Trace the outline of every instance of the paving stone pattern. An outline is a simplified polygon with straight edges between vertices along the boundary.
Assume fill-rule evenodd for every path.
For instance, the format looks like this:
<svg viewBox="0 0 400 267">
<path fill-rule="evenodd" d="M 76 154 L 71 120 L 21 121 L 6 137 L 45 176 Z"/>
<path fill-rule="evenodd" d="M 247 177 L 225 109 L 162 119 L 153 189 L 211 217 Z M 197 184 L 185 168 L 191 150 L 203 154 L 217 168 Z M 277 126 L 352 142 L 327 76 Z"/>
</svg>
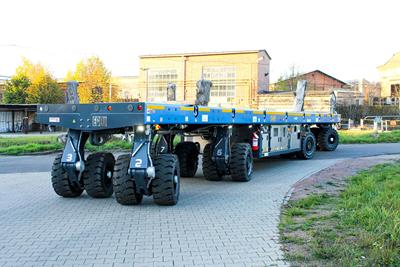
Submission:
<svg viewBox="0 0 400 267">
<path fill-rule="evenodd" d="M 143 204 L 138 206 L 120 206 L 113 197 L 108 199 L 92 199 L 85 194 L 78 198 L 68 199 L 57 197 L 50 186 L 50 176 L 48 172 L 0 175 L 0 266 L 247 266 L 285 266 L 278 240 L 278 224 L 281 203 L 290 186 L 300 179 L 312 173 L 335 163 L 339 159 L 326 159 L 302 161 L 268 159 L 256 163 L 253 180 L 247 183 L 233 182 L 228 179 L 220 182 L 211 182 L 204 179 L 200 170 L 195 178 L 182 179 L 180 202 L 174 207 L 163 207 L 155 205 L 151 198 L 145 197 Z"/>
</svg>

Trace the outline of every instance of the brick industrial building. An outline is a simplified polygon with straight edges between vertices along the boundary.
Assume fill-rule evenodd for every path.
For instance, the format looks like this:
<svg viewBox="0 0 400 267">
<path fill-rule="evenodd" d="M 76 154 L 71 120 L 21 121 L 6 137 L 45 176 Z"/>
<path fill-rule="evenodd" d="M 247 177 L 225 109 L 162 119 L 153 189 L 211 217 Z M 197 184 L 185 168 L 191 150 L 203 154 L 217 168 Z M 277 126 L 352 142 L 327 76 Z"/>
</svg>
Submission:
<svg viewBox="0 0 400 267">
<path fill-rule="evenodd" d="M 137 76 L 112 77 L 112 86 L 104 90 L 118 90 L 120 101 L 140 101 L 163 102 L 167 100 L 167 86 L 172 83 L 176 85 L 176 102 L 193 104 L 195 100 L 196 94 L 196 82 L 202 78 L 213 81 L 211 92 L 210 106 L 238 106 L 248 108 L 256 108 L 263 93 L 270 89 L 270 57 L 266 50 L 253 50 L 222 52 L 183 53 L 175 54 L 144 55 L 139 57 L 139 67 Z M 302 79 L 306 78 L 309 82 L 308 90 L 327 90 L 331 88 L 342 88 L 346 83 L 318 70 L 297 77 Z M 60 87 L 66 89 L 65 81 L 59 81 Z"/>
<path fill-rule="evenodd" d="M 269 90 L 269 85 L 270 57 L 265 50 L 252 50 L 248 51 L 219 52 L 203 53 L 193 53 L 150 55 L 140 56 L 140 63 L 138 87 L 138 98 L 142 100 L 155 101 L 155 102 L 166 101 L 166 90 L 168 82 L 176 84 L 176 98 L 177 102 L 186 103 L 194 103 L 196 95 L 196 82 L 202 78 L 213 81 L 213 85 L 211 93 L 211 105 L 217 105 L 232 106 L 239 105 L 245 107 L 251 107 L 256 103 L 257 93 Z"/>
<path fill-rule="evenodd" d="M 334 89 L 341 89 L 346 87 L 347 83 L 340 80 L 334 77 L 319 70 L 309 72 L 305 73 L 292 78 L 280 81 L 279 83 L 284 89 L 291 90 L 295 90 L 296 86 L 298 80 L 307 80 L 307 90 L 318 91 L 328 91 Z M 276 87 L 276 83 L 272 88 Z"/>
</svg>

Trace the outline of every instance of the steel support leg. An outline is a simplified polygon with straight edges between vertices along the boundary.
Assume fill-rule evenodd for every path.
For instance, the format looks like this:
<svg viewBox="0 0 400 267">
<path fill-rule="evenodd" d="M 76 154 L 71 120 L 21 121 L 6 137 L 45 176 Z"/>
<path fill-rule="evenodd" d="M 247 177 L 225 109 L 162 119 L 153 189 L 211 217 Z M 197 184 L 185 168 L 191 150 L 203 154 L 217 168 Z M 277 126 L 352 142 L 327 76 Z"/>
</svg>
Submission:
<svg viewBox="0 0 400 267">
<path fill-rule="evenodd" d="M 148 195 L 151 193 L 150 186 L 152 180 L 155 176 L 155 168 L 154 168 L 150 153 L 151 143 L 152 130 L 150 126 L 145 126 L 148 128 L 144 128 L 143 126 L 136 126 L 135 131 L 132 150 L 130 164 L 129 168 L 130 174 L 135 181 L 137 193 Z"/>
<path fill-rule="evenodd" d="M 230 149 L 230 141 L 232 133 L 232 129 L 231 128 L 227 126 L 222 126 L 224 127 L 217 127 L 214 142 L 214 148 L 213 152 L 212 159 L 216 164 L 218 171 L 222 174 L 228 174 L 229 172 Z"/>
<path fill-rule="evenodd" d="M 61 161 L 63 167 L 67 172 L 70 183 L 80 189 L 83 189 L 83 185 L 81 179 L 82 174 L 85 169 L 85 165 L 84 148 L 86 142 L 90 134 L 77 130 L 69 130 Z"/>
</svg>

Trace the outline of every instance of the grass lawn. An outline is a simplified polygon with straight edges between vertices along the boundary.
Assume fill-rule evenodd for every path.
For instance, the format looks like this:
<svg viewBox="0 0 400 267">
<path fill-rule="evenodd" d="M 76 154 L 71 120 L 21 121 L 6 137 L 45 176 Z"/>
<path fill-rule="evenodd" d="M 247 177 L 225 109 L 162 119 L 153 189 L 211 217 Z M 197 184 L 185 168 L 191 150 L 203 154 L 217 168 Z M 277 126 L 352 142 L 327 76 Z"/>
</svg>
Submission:
<svg viewBox="0 0 400 267">
<path fill-rule="evenodd" d="M 0 154 L 13 155 L 18 155 L 26 153 L 30 153 L 61 150 L 64 146 L 57 142 L 57 136 L 23 136 L 12 138 L 0 136 Z M 369 143 L 377 143 L 400 142 L 400 130 L 397 131 L 385 132 L 377 134 L 371 131 L 366 132 L 362 131 L 339 131 L 340 139 L 340 144 Z M 118 149 L 128 150 L 131 148 L 131 144 L 125 141 L 114 139 L 99 147 L 90 145 L 88 141 L 86 148 L 90 151 L 100 151 Z"/>
<path fill-rule="evenodd" d="M 295 265 L 316 266 L 400 266 L 400 162 L 392 164 L 378 165 L 349 178 L 343 192 L 336 196 L 330 196 L 325 194 L 313 195 L 294 201 L 289 201 L 282 213 L 280 226 L 281 240 L 286 246 L 297 248 L 286 251 L 286 258 Z"/>
<path fill-rule="evenodd" d="M 26 153 L 31 153 L 49 151 L 53 151 L 62 150 L 64 145 L 58 142 L 56 136 L 25 136 L 21 137 L 17 137 L 13 138 L 5 137 L 0 137 L 0 154 L 13 155 L 18 155 Z M 128 150 L 131 148 L 131 144 L 129 142 L 121 140 L 112 140 L 101 146 L 93 146 L 88 142 L 85 147 L 90 151 L 99 151 L 119 149 L 124 149 Z"/>
<path fill-rule="evenodd" d="M 400 130 L 395 130 L 388 132 L 377 133 L 372 131 L 352 131 L 343 130 L 339 131 L 339 133 L 340 138 L 339 139 L 341 144 L 356 144 L 379 143 L 389 143 L 400 142 Z"/>
<path fill-rule="evenodd" d="M 57 137 L 53 136 L 25 136 L 23 137 L 10 138 L 4 137 L 0 137 L 0 154 L 15 155 L 26 153 L 30 153 L 46 151 L 52 151 L 62 149 L 63 145 L 57 142 Z"/>
</svg>

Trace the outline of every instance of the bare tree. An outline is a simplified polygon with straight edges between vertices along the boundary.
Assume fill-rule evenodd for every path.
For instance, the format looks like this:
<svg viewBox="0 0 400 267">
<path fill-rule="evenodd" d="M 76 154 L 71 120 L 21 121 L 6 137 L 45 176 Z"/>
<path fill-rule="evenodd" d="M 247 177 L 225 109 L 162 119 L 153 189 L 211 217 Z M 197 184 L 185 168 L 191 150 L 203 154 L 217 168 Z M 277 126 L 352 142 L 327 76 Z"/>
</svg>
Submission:
<svg viewBox="0 0 400 267">
<path fill-rule="evenodd" d="M 297 86 L 297 83 L 300 78 L 301 74 L 299 66 L 294 63 L 288 67 L 288 68 L 278 79 L 278 80 L 275 84 L 275 90 L 281 90 L 279 91 L 286 90 L 295 91 Z"/>
</svg>

